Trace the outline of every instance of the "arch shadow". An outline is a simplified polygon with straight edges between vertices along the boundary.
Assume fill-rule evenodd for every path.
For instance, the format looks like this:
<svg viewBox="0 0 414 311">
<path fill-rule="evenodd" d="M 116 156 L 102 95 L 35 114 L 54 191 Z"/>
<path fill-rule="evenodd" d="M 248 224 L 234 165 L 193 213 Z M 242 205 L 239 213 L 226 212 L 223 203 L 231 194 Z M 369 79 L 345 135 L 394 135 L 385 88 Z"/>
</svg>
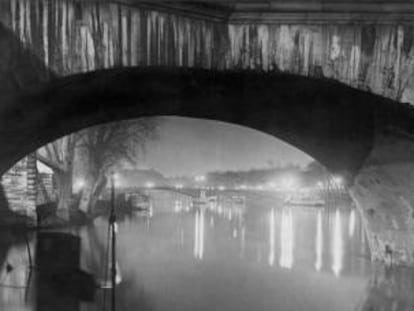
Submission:
<svg viewBox="0 0 414 311">
<path fill-rule="evenodd" d="M 377 133 L 387 130 L 391 130 L 410 134 L 414 132 L 414 111 L 410 106 L 346 86 L 334 81 L 310 78 L 286 74 L 245 71 L 219 71 L 200 69 L 155 67 L 130 67 L 90 72 L 58 79 L 40 88 L 20 94 L 3 98 L 0 110 L 0 174 L 4 172 L 18 160 L 41 146 L 62 136 L 95 125 L 112 121 L 151 116 L 177 116 L 217 120 L 249 127 L 269 134 L 285 141 L 305 152 L 320 162 L 333 172 L 349 173 L 351 177 L 357 172 L 372 149 Z"/>
</svg>

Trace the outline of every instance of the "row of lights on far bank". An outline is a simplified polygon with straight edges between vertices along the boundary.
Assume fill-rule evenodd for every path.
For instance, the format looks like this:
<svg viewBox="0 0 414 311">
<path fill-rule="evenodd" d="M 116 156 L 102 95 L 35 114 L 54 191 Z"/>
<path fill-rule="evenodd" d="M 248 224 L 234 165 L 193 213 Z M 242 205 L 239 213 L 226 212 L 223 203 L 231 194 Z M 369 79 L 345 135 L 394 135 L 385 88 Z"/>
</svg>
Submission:
<svg viewBox="0 0 414 311">
<path fill-rule="evenodd" d="M 245 190 L 268 191 L 291 191 L 302 190 L 306 188 L 300 186 L 300 180 L 296 177 L 291 176 L 283 178 L 280 182 L 270 182 L 266 184 L 249 185 L 245 184 L 240 184 L 233 187 L 228 187 L 229 189 L 236 190 Z M 320 189 L 325 189 L 329 188 L 333 186 L 337 188 L 344 188 L 345 184 L 344 179 L 342 176 L 335 175 L 337 176 L 332 176 L 324 181 L 318 181 L 313 188 Z M 213 186 L 202 185 L 198 184 L 198 187 L 211 190 L 226 190 L 226 187 L 221 185 L 217 187 Z M 206 180 L 204 176 L 197 176 L 195 179 L 198 183 L 205 182 Z M 179 189 L 183 188 L 183 184 L 176 184 L 175 188 Z"/>
<path fill-rule="evenodd" d="M 287 191 L 300 190 L 299 179 L 292 177 L 287 177 L 278 182 L 270 182 L 266 184 L 251 185 L 243 184 L 237 185 L 230 188 L 233 190 L 250 190 L 263 191 L 267 190 L 280 191 Z M 343 177 L 339 176 L 333 176 L 325 181 L 318 181 L 315 188 L 320 189 L 326 189 L 333 186 L 337 188 L 344 188 L 344 181 Z M 204 185 L 206 177 L 202 175 L 195 177 L 196 185 L 197 187 L 210 190 L 216 190 L 223 191 L 229 188 L 223 185 L 215 186 L 210 186 Z M 76 190 L 81 191 L 86 185 L 86 181 L 82 177 L 75 180 L 73 185 L 75 192 Z M 144 183 L 144 187 L 150 189 L 156 187 L 155 183 L 151 181 L 147 181 Z M 119 187 L 121 184 L 121 182 L 118 174 L 114 174 L 114 180 L 115 186 Z M 183 189 L 184 185 L 181 183 L 176 183 L 173 188 L 179 189 Z"/>
</svg>

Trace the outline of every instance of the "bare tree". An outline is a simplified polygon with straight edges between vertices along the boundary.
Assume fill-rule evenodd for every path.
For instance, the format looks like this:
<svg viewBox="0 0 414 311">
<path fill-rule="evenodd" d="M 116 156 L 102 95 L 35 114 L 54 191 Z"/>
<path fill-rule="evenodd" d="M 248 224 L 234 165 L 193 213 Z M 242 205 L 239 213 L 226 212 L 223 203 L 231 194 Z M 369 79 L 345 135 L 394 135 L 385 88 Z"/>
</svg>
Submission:
<svg viewBox="0 0 414 311">
<path fill-rule="evenodd" d="M 80 139 L 79 143 L 80 151 L 86 161 L 87 177 L 86 175 L 87 182 L 82 194 L 82 198 L 80 204 L 80 209 L 85 212 L 90 213 L 96 205 L 97 200 L 105 187 L 107 182 L 107 175 L 119 164 L 125 161 L 135 165 L 139 155 L 145 152 L 145 148 L 147 141 L 157 138 L 157 119 L 152 118 L 150 119 L 142 118 L 142 119 L 123 121 L 106 124 L 89 128 L 80 133 Z"/>
<path fill-rule="evenodd" d="M 53 171 L 55 179 L 57 183 L 58 201 L 58 210 L 68 210 L 71 196 L 72 194 L 72 177 L 76 144 L 78 139 L 77 134 L 75 133 L 63 137 L 55 141 L 44 146 L 37 151 L 37 159 L 50 167 Z"/>
</svg>

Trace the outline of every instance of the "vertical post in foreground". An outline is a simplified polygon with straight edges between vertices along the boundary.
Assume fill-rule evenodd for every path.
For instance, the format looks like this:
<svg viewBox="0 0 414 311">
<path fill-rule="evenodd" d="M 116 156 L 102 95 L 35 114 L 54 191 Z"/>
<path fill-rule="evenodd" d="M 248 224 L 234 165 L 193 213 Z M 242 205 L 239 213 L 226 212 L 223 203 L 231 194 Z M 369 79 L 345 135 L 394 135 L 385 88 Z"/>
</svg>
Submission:
<svg viewBox="0 0 414 311">
<path fill-rule="evenodd" d="M 116 232 L 115 225 L 116 227 L 115 204 L 115 194 L 114 173 L 111 176 L 111 209 L 110 216 L 109 220 L 111 229 L 111 247 L 112 251 L 111 260 L 111 278 L 112 288 L 111 307 L 111 311 L 115 311 L 116 309 L 116 253 Z"/>
</svg>

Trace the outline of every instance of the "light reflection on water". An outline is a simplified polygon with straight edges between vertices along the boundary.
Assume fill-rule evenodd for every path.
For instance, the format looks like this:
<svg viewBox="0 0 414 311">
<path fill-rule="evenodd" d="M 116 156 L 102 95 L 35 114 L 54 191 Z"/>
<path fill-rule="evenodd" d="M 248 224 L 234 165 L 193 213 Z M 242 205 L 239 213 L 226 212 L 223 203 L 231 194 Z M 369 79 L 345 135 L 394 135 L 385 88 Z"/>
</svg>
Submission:
<svg viewBox="0 0 414 311">
<path fill-rule="evenodd" d="M 194 257 L 201 260 L 203 259 L 204 247 L 204 211 L 202 210 L 197 210 L 195 214 L 195 224 L 194 245 Z"/>
<path fill-rule="evenodd" d="M 411 294 L 414 287 L 414 275 L 411 270 L 403 269 L 388 270 L 379 265 L 373 265 L 368 261 L 361 222 L 356 211 L 349 207 L 316 208 L 304 207 L 283 207 L 276 203 L 266 204 L 254 209 L 249 207 L 243 212 L 236 207 L 217 206 L 216 210 L 199 208 L 188 211 L 185 204 L 167 197 L 163 208 L 155 206 L 153 218 L 139 217 L 126 218 L 119 223 L 117 264 L 122 275 L 122 281 L 117 290 L 118 310 L 308 310 L 312 311 L 353 310 L 359 311 L 378 310 L 413 310 L 414 302 Z M 6 243 L 0 240 L 1 283 L 13 286 L 23 285 L 23 289 L 0 286 L 0 310 L 41 310 L 37 307 L 41 290 L 34 282 L 25 287 L 29 280 L 27 251 L 23 243 Z M 85 270 L 92 272 L 99 278 L 103 278 L 105 274 L 104 264 L 107 239 L 107 219 L 97 219 L 94 226 L 68 230 L 72 234 L 82 236 L 81 266 Z M 102 311 L 103 291 L 98 289 L 95 302 L 77 304 L 59 310 Z M 7 272 L 7 264 L 13 265 L 14 270 Z"/>
<path fill-rule="evenodd" d="M 272 266 L 273 266 L 275 258 L 275 240 L 276 236 L 275 229 L 275 213 L 273 208 L 272 207 L 270 218 L 270 231 L 269 229 L 270 235 L 269 240 L 270 246 L 269 244 L 270 249 L 269 256 L 269 265 Z"/>
<path fill-rule="evenodd" d="M 293 264 L 294 240 L 294 229 L 292 212 L 292 208 L 285 208 L 285 206 L 282 210 L 281 222 L 280 235 L 280 250 L 281 248 L 279 263 L 282 268 L 291 269 Z"/>
<path fill-rule="evenodd" d="M 336 209 L 335 216 L 334 226 L 333 230 L 332 253 L 332 269 L 335 275 L 338 276 L 341 272 L 343 264 L 343 251 L 344 251 L 342 230 L 341 213 L 339 209 Z"/>
<path fill-rule="evenodd" d="M 352 237 L 353 237 L 355 230 L 355 209 L 352 209 L 350 213 L 349 228 L 349 236 Z"/>
<path fill-rule="evenodd" d="M 323 236 L 322 217 L 322 211 L 318 209 L 317 216 L 317 229 L 315 247 L 316 247 L 315 251 L 316 255 L 315 268 L 318 272 L 321 269 L 322 265 L 322 260 L 323 240 Z"/>
</svg>

